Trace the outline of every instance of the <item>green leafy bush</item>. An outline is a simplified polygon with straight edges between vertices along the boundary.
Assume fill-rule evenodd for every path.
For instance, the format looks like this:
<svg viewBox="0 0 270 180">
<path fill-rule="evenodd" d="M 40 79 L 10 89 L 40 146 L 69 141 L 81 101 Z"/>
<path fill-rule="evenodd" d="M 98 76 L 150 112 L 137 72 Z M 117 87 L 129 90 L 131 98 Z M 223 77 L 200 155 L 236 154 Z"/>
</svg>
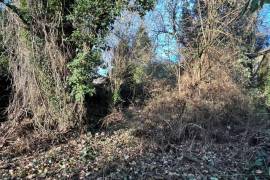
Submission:
<svg viewBox="0 0 270 180">
<path fill-rule="evenodd" d="M 250 59 L 246 56 L 242 54 L 241 54 L 240 58 L 234 63 L 234 73 L 233 71 L 234 78 L 237 82 L 241 83 L 243 86 L 248 87 L 251 83 L 252 73 L 252 69 L 250 68 L 250 64 L 252 64 L 252 60 Z"/>
<path fill-rule="evenodd" d="M 93 71 L 100 58 L 100 54 L 97 50 L 96 52 L 90 53 L 78 53 L 76 57 L 68 66 L 71 72 L 71 75 L 68 80 L 69 84 L 72 88 L 72 90 L 71 94 L 75 97 L 76 101 L 81 101 L 83 100 L 85 95 L 87 94 L 92 95 L 95 91 L 92 82 L 95 72 Z"/>
<path fill-rule="evenodd" d="M 72 23 L 75 29 L 72 34 L 70 38 L 77 45 L 79 53 L 75 59 L 68 65 L 72 75 L 69 79 L 69 83 L 72 88 L 72 95 L 74 95 L 76 100 L 82 100 L 85 94 L 90 94 L 91 96 L 94 92 L 94 88 L 91 84 L 91 80 L 94 74 L 95 69 L 99 63 L 100 57 L 99 51 L 96 50 L 104 48 L 104 39 L 111 28 L 112 30 L 112 25 L 115 19 L 120 13 L 123 8 L 129 6 L 129 1 L 124 0 L 114 1 L 92 0 L 76 0 L 73 11 L 68 17 L 68 18 Z M 144 15 L 145 10 L 148 10 L 154 6 L 154 0 L 142 0 L 136 1 L 132 9 L 138 11 L 142 15 Z M 114 102 L 120 101 L 119 87 L 114 90 L 113 97 Z"/>
<path fill-rule="evenodd" d="M 105 36 L 110 28 L 110 26 L 116 17 L 120 12 L 122 5 L 121 1 L 113 2 L 115 1 L 92 0 L 76 0 L 75 2 L 74 9 L 72 13 L 67 19 L 71 20 L 76 30 L 72 33 L 72 39 L 79 47 L 83 47 L 83 45 L 90 47 L 90 51 L 93 46 L 99 46 Z"/>
</svg>

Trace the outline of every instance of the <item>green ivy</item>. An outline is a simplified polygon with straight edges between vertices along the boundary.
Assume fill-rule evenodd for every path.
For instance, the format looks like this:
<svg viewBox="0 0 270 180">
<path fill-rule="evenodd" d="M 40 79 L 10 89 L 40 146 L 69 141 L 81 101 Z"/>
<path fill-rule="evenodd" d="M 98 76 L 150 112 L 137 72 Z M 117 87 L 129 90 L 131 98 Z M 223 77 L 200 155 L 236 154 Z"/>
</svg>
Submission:
<svg viewBox="0 0 270 180">
<path fill-rule="evenodd" d="M 72 21 L 73 25 L 76 30 L 72 33 L 72 39 L 80 48 L 85 44 L 91 47 L 95 46 L 100 44 L 110 28 L 110 26 L 116 17 L 118 15 L 119 15 L 123 4 L 121 0 L 115 1 L 91 0 L 76 0 L 73 11 L 69 17 L 68 15 L 68 19 Z"/>
<path fill-rule="evenodd" d="M 93 78 L 95 74 L 95 68 L 99 65 L 100 59 L 100 51 L 97 51 L 97 49 L 102 49 L 104 45 L 104 40 L 109 31 L 112 27 L 112 25 L 115 19 L 121 12 L 123 8 L 128 7 L 130 1 L 126 0 L 110 0 L 106 1 L 102 0 L 75 0 L 75 2 L 72 13 L 67 17 L 67 20 L 71 21 L 73 26 L 74 30 L 70 38 L 71 41 L 75 43 L 78 48 L 79 53 L 70 63 L 68 67 L 71 73 L 69 80 L 69 84 L 72 89 L 72 94 L 77 101 L 82 101 L 86 94 L 92 95 L 95 91 L 92 82 Z M 139 0 L 134 2 L 134 9 L 139 11 L 141 15 L 142 13 L 154 6 L 154 0 Z M 116 93 L 114 98 L 116 102 L 119 97 L 119 93 Z"/>
<path fill-rule="evenodd" d="M 71 76 L 68 79 L 69 84 L 72 88 L 72 90 L 71 94 L 75 97 L 76 101 L 83 101 L 85 95 L 89 94 L 90 96 L 94 94 L 95 92 L 94 85 L 93 87 L 92 81 L 95 74 L 94 70 L 98 63 L 100 58 L 100 52 L 96 50 L 97 51 L 89 52 L 84 52 L 78 53 L 76 57 L 68 66 L 71 72 Z"/>
<path fill-rule="evenodd" d="M 113 97 L 112 98 L 114 106 L 115 105 L 118 103 L 123 102 L 122 98 L 121 97 L 120 91 L 120 87 L 119 87 L 113 91 Z"/>
<path fill-rule="evenodd" d="M 268 153 L 263 149 L 259 149 L 257 153 L 253 162 L 251 162 L 248 168 L 249 173 L 249 177 L 245 178 L 248 179 L 269 179 L 270 175 L 270 167 L 267 161 L 269 157 Z M 261 173 L 256 173 L 259 171 Z"/>
</svg>

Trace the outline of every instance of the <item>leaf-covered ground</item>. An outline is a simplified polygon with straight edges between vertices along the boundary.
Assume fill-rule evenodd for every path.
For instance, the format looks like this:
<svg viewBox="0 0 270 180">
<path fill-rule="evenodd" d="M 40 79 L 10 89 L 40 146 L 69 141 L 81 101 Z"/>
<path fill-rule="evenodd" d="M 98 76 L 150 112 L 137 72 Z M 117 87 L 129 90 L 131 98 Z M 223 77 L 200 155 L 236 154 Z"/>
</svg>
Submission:
<svg viewBox="0 0 270 180">
<path fill-rule="evenodd" d="M 11 144 L 2 147 L 0 154 L 0 179 L 34 179 L 32 178 L 50 179 L 154 179 L 244 179 L 248 178 L 253 179 L 270 179 L 270 160 L 269 156 L 270 152 L 268 141 L 269 134 L 265 133 L 256 133 L 252 139 L 248 138 L 243 134 L 236 135 L 231 138 L 235 140 L 224 143 L 204 142 L 190 139 L 177 145 L 166 143 L 161 145 L 156 143 L 150 138 L 143 138 L 136 135 L 138 130 L 139 125 L 133 125 L 128 127 L 100 132 L 93 135 L 89 134 L 69 138 L 59 142 L 53 141 L 45 142 L 39 147 L 32 147 L 19 151 L 14 149 L 15 144 Z"/>
</svg>

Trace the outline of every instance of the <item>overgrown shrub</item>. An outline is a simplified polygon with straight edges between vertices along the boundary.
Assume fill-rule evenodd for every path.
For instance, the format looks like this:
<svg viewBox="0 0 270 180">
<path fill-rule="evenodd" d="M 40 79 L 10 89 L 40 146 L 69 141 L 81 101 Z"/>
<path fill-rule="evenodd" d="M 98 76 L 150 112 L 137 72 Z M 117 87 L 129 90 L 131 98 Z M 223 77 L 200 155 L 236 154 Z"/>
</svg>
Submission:
<svg viewBox="0 0 270 180">
<path fill-rule="evenodd" d="M 247 92 L 247 88 L 250 84 L 250 78 L 251 72 L 248 68 L 249 61 L 244 52 L 251 51 L 255 30 L 252 25 L 257 19 L 253 17 L 236 18 L 237 14 L 242 14 L 239 10 L 243 4 L 238 1 L 233 1 L 226 3 L 219 1 L 197 1 L 188 15 L 183 21 L 187 21 L 185 27 L 187 38 L 191 38 L 190 43 L 185 44 L 186 37 L 182 38 L 182 32 L 174 28 L 174 34 L 180 33 L 176 38 L 184 47 L 180 47 L 182 54 L 182 58 L 177 67 L 177 90 L 173 89 L 168 93 L 162 94 L 150 101 L 145 110 L 146 121 L 148 122 L 148 130 L 153 132 L 154 137 L 158 136 L 158 139 L 168 141 L 172 140 L 177 142 L 186 136 L 195 136 L 200 138 L 214 136 L 216 131 L 221 130 L 222 135 L 229 133 L 232 128 L 237 125 L 245 127 L 252 117 L 252 113 L 254 109 L 252 99 Z M 244 32 L 239 35 L 239 29 Z M 179 25 L 174 22 L 173 27 Z M 167 13 L 175 13 L 173 11 Z"/>
<path fill-rule="evenodd" d="M 147 84 L 149 75 L 147 71 L 147 68 L 152 57 L 152 44 L 145 29 L 142 25 L 138 31 L 133 41 L 127 38 L 120 39 L 119 43 L 114 49 L 114 56 L 112 62 L 112 69 L 110 73 L 110 78 L 113 95 L 113 103 L 114 105 L 135 103 L 139 101 L 142 102 L 145 96 L 146 96 L 144 87 Z"/>
<path fill-rule="evenodd" d="M 73 0 L 69 1 L 53 0 L 46 1 L 38 0 L 33 1 L 28 0 L 1 1 L 2 12 L 0 22 L 0 36 L 4 38 L 5 45 L 9 51 L 9 61 L 13 85 L 12 98 L 9 108 L 9 118 L 15 122 L 21 122 L 29 117 L 34 126 L 38 129 L 48 131 L 52 130 L 63 131 L 82 127 L 85 114 L 85 99 L 86 95 L 93 95 L 94 89 L 92 82 L 96 69 L 99 64 L 101 50 L 105 48 L 104 39 L 109 31 L 115 19 L 120 13 L 123 8 L 130 5 L 128 1 L 124 1 L 82 0 Z M 133 10 L 138 11 L 142 14 L 153 6 L 154 1 L 151 0 L 147 1 L 140 1 L 133 3 Z"/>
<path fill-rule="evenodd" d="M 182 75 L 181 82 L 181 91 L 174 89 L 168 92 L 165 92 L 154 98 L 150 101 L 144 110 L 144 114 L 147 122 L 146 129 L 153 133 L 154 138 L 166 141 L 178 142 L 186 136 L 194 136 L 201 138 L 212 136 L 214 132 L 218 131 L 220 129 L 226 130 L 232 128 L 237 125 L 244 126 L 252 116 L 253 108 L 250 97 L 248 97 L 243 87 L 236 82 L 232 77 L 231 69 L 224 65 L 216 62 L 212 62 L 203 79 L 197 81 L 193 78 L 197 75 L 190 72 L 186 72 Z"/>
</svg>

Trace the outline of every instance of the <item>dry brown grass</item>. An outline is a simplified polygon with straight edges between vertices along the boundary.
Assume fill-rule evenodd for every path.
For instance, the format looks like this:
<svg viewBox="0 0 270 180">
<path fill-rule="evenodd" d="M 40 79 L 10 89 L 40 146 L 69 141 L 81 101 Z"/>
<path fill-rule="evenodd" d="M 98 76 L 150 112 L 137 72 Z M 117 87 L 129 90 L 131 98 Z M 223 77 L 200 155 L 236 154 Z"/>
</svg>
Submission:
<svg viewBox="0 0 270 180">
<path fill-rule="evenodd" d="M 55 15 L 50 21 L 45 18 L 38 18 L 41 10 L 36 7 L 29 9 L 33 15 L 36 24 L 31 25 L 31 29 L 41 29 L 41 34 L 29 29 L 20 19 L 15 13 L 8 8 L 5 8 L 5 14 L 6 22 L 0 25 L 5 45 L 10 48 L 9 53 L 9 64 L 12 80 L 12 98 L 8 109 L 9 119 L 16 123 L 24 121 L 24 119 L 30 118 L 32 124 L 42 132 L 58 129 L 61 133 L 80 124 L 84 110 L 80 103 L 75 103 L 69 94 L 67 87 L 67 63 L 70 58 L 69 52 L 65 52 L 61 49 L 64 45 L 59 45 L 60 37 L 62 33 L 60 29 L 62 14 Z M 46 29 L 50 26 L 50 30 Z"/>
<path fill-rule="evenodd" d="M 101 127 L 103 128 L 107 128 L 112 125 L 119 123 L 123 123 L 125 120 L 125 118 L 123 112 L 118 110 L 114 108 L 110 114 L 103 119 L 102 118 L 102 122 Z"/>
<path fill-rule="evenodd" d="M 150 101 L 144 110 L 145 119 L 147 123 L 145 127 L 161 140 L 169 140 L 178 141 L 182 139 L 186 136 L 196 136 L 199 138 L 204 138 L 218 130 L 221 129 L 225 131 L 237 125 L 245 126 L 249 121 L 253 109 L 249 98 L 245 93 L 243 87 L 234 81 L 231 74 L 231 68 L 218 62 L 211 62 L 209 67 L 205 67 L 202 69 L 207 69 L 201 79 L 196 78 L 196 71 L 185 72 L 181 78 L 181 88 L 180 92 L 176 89 L 162 93 Z"/>
<path fill-rule="evenodd" d="M 248 19 L 239 19 L 242 5 L 240 1 L 231 1 L 232 6 L 228 7 L 223 1 L 198 1 L 197 7 L 198 15 L 198 19 L 194 22 L 193 26 L 198 26 L 195 39 L 197 46 L 185 47 L 181 49 L 183 58 L 178 67 L 180 71 L 176 71 L 177 81 L 176 88 L 166 92 L 162 93 L 149 102 L 144 111 L 146 122 L 147 122 L 146 129 L 152 132 L 153 137 L 161 141 L 171 141 L 178 142 L 186 136 L 190 137 L 205 138 L 219 134 L 226 136 L 234 126 L 245 127 L 252 115 L 253 109 L 250 98 L 246 93 L 241 80 L 243 79 L 241 73 L 238 73 L 235 64 L 242 53 L 239 47 L 248 42 L 249 37 L 241 36 L 235 31 L 235 27 L 246 32 L 253 32 L 254 30 L 251 25 L 255 18 L 251 17 Z M 226 9 L 226 12 L 220 13 L 221 8 Z"/>
</svg>

